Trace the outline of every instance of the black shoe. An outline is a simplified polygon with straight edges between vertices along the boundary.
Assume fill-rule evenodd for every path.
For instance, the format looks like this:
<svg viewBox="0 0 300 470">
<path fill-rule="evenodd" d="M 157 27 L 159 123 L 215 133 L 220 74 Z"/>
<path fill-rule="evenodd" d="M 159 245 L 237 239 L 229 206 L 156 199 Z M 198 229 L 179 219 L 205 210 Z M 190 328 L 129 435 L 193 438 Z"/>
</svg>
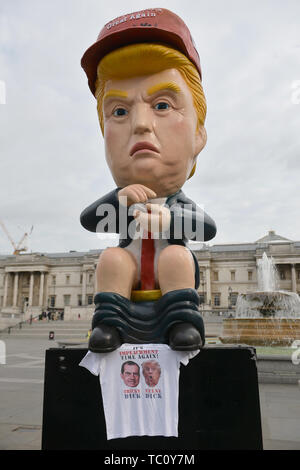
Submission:
<svg viewBox="0 0 300 470">
<path fill-rule="evenodd" d="M 193 351 L 199 349 L 203 346 L 203 342 L 200 334 L 198 330 L 192 325 L 188 323 L 179 323 L 171 328 L 169 336 L 169 344 L 171 349 L 181 351 Z"/>
<path fill-rule="evenodd" d="M 91 352 L 100 353 L 106 353 L 111 352 L 121 346 L 121 342 L 119 334 L 116 328 L 109 325 L 101 324 L 93 328 L 91 335 L 89 339 L 88 348 Z"/>
</svg>

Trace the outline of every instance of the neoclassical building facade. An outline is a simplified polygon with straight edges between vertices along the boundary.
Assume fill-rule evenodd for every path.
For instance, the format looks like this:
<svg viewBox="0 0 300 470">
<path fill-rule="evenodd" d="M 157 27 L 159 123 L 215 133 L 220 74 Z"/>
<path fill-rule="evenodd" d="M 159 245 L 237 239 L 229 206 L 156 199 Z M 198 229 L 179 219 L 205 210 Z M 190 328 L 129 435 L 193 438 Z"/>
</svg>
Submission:
<svg viewBox="0 0 300 470">
<path fill-rule="evenodd" d="M 64 313 L 64 319 L 86 318 L 90 319 L 93 312 L 93 298 L 96 292 L 95 270 L 101 250 L 91 250 L 87 252 L 51 253 L 37 253 L 14 255 L 0 255 L 0 319 L 16 319 L 24 320 L 31 315 L 35 316 L 49 309 Z M 257 265 L 264 252 L 273 258 L 279 274 L 279 289 L 300 293 L 300 241 L 291 241 L 270 231 L 266 236 L 252 243 L 210 245 L 194 243 L 190 245 L 198 259 L 200 271 L 200 282 L 199 291 L 202 309 L 208 311 L 223 311 L 234 310 L 238 294 L 257 290 Z"/>
</svg>

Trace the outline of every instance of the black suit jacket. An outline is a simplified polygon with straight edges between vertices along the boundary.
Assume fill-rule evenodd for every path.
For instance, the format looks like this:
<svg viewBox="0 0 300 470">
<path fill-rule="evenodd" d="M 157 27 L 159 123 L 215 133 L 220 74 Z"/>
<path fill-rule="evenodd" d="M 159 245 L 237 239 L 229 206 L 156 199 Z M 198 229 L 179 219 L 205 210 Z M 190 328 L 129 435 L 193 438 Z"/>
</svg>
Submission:
<svg viewBox="0 0 300 470">
<path fill-rule="evenodd" d="M 177 193 L 168 197 L 165 204 L 170 208 L 171 220 L 169 231 L 167 235 L 167 240 L 169 244 L 176 244 L 186 246 L 187 240 L 200 241 L 207 241 L 213 239 L 216 233 L 216 226 L 214 221 L 198 206 L 193 201 L 186 197 L 180 189 Z M 80 218 L 81 224 L 86 229 L 92 232 L 101 232 L 120 233 L 119 247 L 126 248 L 132 241 L 131 230 L 135 226 L 134 218 L 130 213 L 130 208 L 126 208 L 119 204 L 118 193 L 121 188 L 118 188 L 99 199 L 82 211 Z M 199 269 L 197 260 L 194 254 L 192 253 L 195 263 L 196 274 L 195 277 L 195 288 L 199 288 Z"/>
</svg>

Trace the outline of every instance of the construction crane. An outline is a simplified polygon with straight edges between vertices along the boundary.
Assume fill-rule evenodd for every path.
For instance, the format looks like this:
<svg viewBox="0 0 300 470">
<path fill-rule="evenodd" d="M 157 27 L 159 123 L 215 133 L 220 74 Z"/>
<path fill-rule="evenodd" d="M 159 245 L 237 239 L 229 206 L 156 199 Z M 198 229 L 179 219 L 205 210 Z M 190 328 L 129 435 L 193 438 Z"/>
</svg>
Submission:
<svg viewBox="0 0 300 470">
<path fill-rule="evenodd" d="M 26 251 L 28 250 L 27 243 L 28 236 L 31 235 L 33 229 L 33 225 L 30 230 L 29 235 L 26 231 L 23 235 L 20 241 L 16 244 L 9 233 L 3 222 L 0 219 L 0 224 L 3 230 L 7 236 L 11 243 L 14 249 L 13 255 L 19 255 L 21 252 Z M 23 243 L 23 247 L 22 245 Z"/>
</svg>

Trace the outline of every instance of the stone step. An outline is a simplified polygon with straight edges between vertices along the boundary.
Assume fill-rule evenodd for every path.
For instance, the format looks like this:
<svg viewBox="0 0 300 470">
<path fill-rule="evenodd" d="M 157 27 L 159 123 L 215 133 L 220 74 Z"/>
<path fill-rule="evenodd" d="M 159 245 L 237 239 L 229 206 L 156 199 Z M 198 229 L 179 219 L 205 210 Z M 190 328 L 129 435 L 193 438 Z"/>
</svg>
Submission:
<svg viewBox="0 0 300 470">
<path fill-rule="evenodd" d="M 50 321 L 45 320 L 43 321 L 34 321 L 30 324 L 27 320 L 25 324 L 30 326 L 45 325 L 53 324 L 58 325 L 84 325 L 89 323 L 89 320 L 82 320 L 66 321 L 62 320 Z"/>
<path fill-rule="evenodd" d="M 49 338 L 49 331 L 54 331 L 55 337 L 62 338 L 86 338 L 87 333 L 91 326 L 91 322 L 79 320 L 69 321 L 58 320 L 56 321 L 40 321 L 32 322 L 32 324 L 24 323 L 21 328 L 17 325 L 12 326 L 9 334 L 7 331 L 0 333 L 1 338 Z"/>
<path fill-rule="evenodd" d="M 55 328 L 41 329 L 17 329 L 11 330 L 8 334 L 12 335 L 13 334 L 18 335 L 22 333 L 23 334 L 33 334 L 35 335 L 47 333 L 47 332 L 52 331 L 57 332 L 61 334 L 70 333 L 76 333 L 87 332 L 89 329 L 89 327 L 85 328 L 75 328 L 69 329 L 65 328 L 65 329 L 60 328 L 60 329 Z"/>
<path fill-rule="evenodd" d="M 49 337 L 49 332 L 41 333 L 37 334 L 31 333 L 21 333 L 23 332 L 16 334 L 3 334 L 1 335 L 1 339 L 10 338 L 39 338 L 43 339 Z M 69 338 L 67 339 L 74 338 L 78 338 L 85 339 L 86 337 L 87 331 L 80 333 L 58 333 L 54 331 L 54 334 L 55 338 Z"/>
<path fill-rule="evenodd" d="M 50 327 L 53 328 L 85 328 L 92 324 L 89 320 L 88 322 L 77 323 L 71 322 L 70 323 L 60 322 L 32 323 L 31 325 L 28 323 L 22 323 L 21 328 L 23 329 L 27 328 L 28 329 L 46 329 Z M 21 327 L 17 324 L 15 324 L 13 325 L 8 325 L 12 328 L 14 329 L 18 329 Z"/>
<path fill-rule="evenodd" d="M 78 328 L 85 327 L 91 324 L 91 322 L 81 323 L 82 324 L 77 324 L 71 323 L 73 324 L 58 323 L 54 323 L 48 322 L 50 323 L 30 325 L 31 324 L 22 324 L 21 327 L 24 328 L 38 329 L 43 328 L 41 329 L 46 328 L 50 326 L 56 328 Z M 19 326 L 16 327 L 19 328 Z"/>
<path fill-rule="evenodd" d="M 78 326 L 74 325 L 67 326 L 69 325 L 52 325 L 52 324 L 37 326 L 35 327 L 24 325 L 20 328 L 18 326 L 16 327 L 11 328 L 11 333 L 13 332 L 22 331 L 43 332 L 41 331 L 56 330 L 62 331 L 83 330 L 90 329 L 91 325 L 91 323 L 86 324 Z"/>
<path fill-rule="evenodd" d="M 14 326 L 9 333 L 0 331 L 0 339 L 9 338 L 49 338 L 49 331 L 54 331 L 55 337 L 62 338 L 85 338 L 89 329 L 91 328 L 91 321 L 80 320 L 76 320 L 72 321 L 57 320 L 48 322 L 47 320 L 33 322 L 31 325 L 27 323 L 23 324 L 21 329 L 19 326 Z M 205 322 L 206 337 L 218 337 L 221 332 L 221 324 L 217 323 L 214 324 Z"/>
</svg>

